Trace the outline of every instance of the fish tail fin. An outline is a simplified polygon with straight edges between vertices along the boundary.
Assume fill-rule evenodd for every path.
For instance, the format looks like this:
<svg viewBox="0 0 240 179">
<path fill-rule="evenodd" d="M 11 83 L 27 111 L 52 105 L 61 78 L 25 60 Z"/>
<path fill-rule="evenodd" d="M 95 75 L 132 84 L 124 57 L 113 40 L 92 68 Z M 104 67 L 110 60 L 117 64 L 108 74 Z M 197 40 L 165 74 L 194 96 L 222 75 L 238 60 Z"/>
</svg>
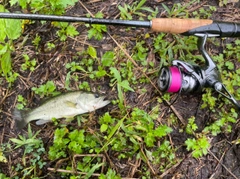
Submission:
<svg viewBox="0 0 240 179">
<path fill-rule="evenodd" d="M 21 110 L 19 110 L 15 108 L 13 112 L 13 118 L 15 121 L 15 125 L 17 129 L 21 129 L 25 127 L 27 124 L 26 115 L 27 111 Z"/>
</svg>

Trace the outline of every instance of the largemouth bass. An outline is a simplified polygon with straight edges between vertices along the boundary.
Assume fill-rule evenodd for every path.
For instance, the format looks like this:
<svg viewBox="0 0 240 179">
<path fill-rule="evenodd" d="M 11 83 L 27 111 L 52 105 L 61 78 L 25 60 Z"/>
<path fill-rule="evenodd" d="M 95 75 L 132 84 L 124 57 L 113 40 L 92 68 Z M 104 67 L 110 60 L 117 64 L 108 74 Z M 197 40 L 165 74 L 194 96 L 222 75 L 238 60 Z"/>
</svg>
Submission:
<svg viewBox="0 0 240 179">
<path fill-rule="evenodd" d="M 103 107 L 110 103 L 110 101 L 109 100 L 105 100 L 105 96 L 100 96 L 96 94 L 88 93 L 86 92 L 77 91 L 73 92 L 69 92 L 61 94 L 50 99 L 38 107 L 34 109 L 30 110 L 17 110 L 16 108 L 13 114 L 13 118 L 15 119 L 16 127 L 19 129 L 23 128 L 25 125 L 31 121 L 38 120 L 36 123 L 38 125 L 44 124 L 48 122 L 53 118 L 59 119 L 60 118 L 71 118 L 77 115 L 93 111 Z"/>
</svg>

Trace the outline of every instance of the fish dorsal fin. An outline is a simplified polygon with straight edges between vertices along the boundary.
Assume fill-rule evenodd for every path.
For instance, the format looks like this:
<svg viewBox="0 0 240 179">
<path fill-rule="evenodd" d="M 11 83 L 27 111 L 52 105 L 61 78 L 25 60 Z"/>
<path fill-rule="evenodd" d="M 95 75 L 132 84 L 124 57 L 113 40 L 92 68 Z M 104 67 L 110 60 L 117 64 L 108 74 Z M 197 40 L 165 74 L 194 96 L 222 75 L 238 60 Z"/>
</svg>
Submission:
<svg viewBox="0 0 240 179">
<path fill-rule="evenodd" d="M 65 104 L 69 107 L 73 108 L 77 108 L 77 104 L 70 101 L 65 101 Z"/>
</svg>

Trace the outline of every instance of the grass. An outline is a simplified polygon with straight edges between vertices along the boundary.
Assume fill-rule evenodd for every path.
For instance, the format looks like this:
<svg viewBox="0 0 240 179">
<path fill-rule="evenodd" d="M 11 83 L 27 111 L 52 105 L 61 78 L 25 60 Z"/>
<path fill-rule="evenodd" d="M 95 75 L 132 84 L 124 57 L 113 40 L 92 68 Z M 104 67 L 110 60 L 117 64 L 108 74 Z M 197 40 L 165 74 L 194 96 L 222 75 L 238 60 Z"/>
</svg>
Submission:
<svg viewBox="0 0 240 179">
<path fill-rule="evenodd" d="M 20 134 L 4 143 L 0 149 L 0 162 L 6 163 L 8 154 L 17 152 L 18 147 L 22 149 L 23 153 L 17 153 L 23 161 L 13 163 L 9 172 L 0 171 L 0 177 L 7 178 L 30 178 L 50 177 L 38 173 L 52 173 L 46 167 L 47 162 L 53 168 L 60 169 L 54 174 L 73 179 L 82 177 L 89 178 L 96 176 L 101 179 L 126 177 L 126 170 L 130 173 L 127 177 L 134 177 L 149 178 L 163 174 L 183 159 L 176 154 L 181 147 L 191 152 L 194 158 L 200 158 L 208 154 L 208 150 L 213 145 L 208 139 L 219 134 L 229 134 L 232 130 L 232 125 L 236 123 L 238 115 L 227 100 L 213 93 L 212 89 L 206 89 L 202 96 L 201 110 L 210 109 L 212 117 L 200 131 L 194 115 L 186 119 L 186 126 L 182 126 L 174 113 L 168 115 L 164 109 L 169 107 L 163 101 L 171 101 L 174 97 L 169 94 L 159 94 L 157 89 L 152 85 L 157 79 L 159 69 L 165 65 L 171 65 L 172 60 L 179 59 L 192 63 L 204 63 L 202 58 L 197 52 L 196 37 L 185 37 L 178 35 L 148 32 L 144 34 L 136 29 L 127 29 L 126 35 L 135 36 L 128 39 L 131 43 L 127 43 L 117 35 L 113 36 L 120 42 L 121 49 L 115 44 L 106 50 L 102 50 L 101 45 L 106 43 L 108 28 L 104 25 L 86 25 L 62 23 L 50 23 L 42 22 L 43 27 L 51 26 L 54 39 L 49 39 L 37 31 L 32 39 L 24 29 L 30 27 L 34 24 L 41 25 L 35 21 L 28 24 L 23 21 L 0 20 L 1 24 L 10 31 L 1 31 L 0 38 L 1 73 L 0 82 L 4 84 L 8 90 L 16 92 L 17 109 L 29 108 L 33 100 L 25 93 L 15 91 L 17 84 L 24 89 L 24 83 L 29 94 L 36 100 L 40 98 L 50 97 L 68 90 L 103 91 L 111 97 L 112 103 L 104 111 L 78 116 L 73 123 L 64 124 L 59 121 L 44 127 L 51 132 L 52 136 L 41 131 L 34 132 L 29 124 L 27 134 Z M 157 8 L 165 9 L 165 17 L 197 18 L 210 17 L 215 10 L 213 6 L 208 6 L 204 16 L 200 7 L 194 13 L 188 12 L 188 8 L 198 3 L 194 1 L 184 5 L 179 3 L 169 7 L 163 3 L 161 7 L 151 8 L 146 5 L 146 0 L 117 6 L 121 19 L 149 19 L 155 17 L 161 11 Z M 239 87 L 239 72 L 235 58 L 239 53 L 239 39 L 231 43 L 223 45 L 224 51 L 211 55 L 220 69 L 224 83 L 230 92 L 240 99 L 239 92 L 235 89 Z M 19 1 L 11 0 L 10 5 L 16 7 L 21 7 L 23 11 L 29 6 L 31 13 L 63 14 L 69 5 L 74 6 L 76 1 L 42 1 Z M 60 43 L 63 51 L 58 60 L 52 61 L 55 68 L 43 66 L 50 58 L 40 55 L 42 46 L 47 47 L 46 51 L 50 52 L 55 49 L 59 49 L 58 43 Z M 175 145 L 172 141 L 171 134 L 176 131 L 186 134 L 188 138 L 179 145 Z M 127 165 L 126 160 L 130 163 L 127 168 L 121 167 L 116 168 L 116 163 Z M 95 17 L 105 17 L 103 12 L 95 12 Z M 212 38 L 208 43 L 212 46 L 217 47 Z M 29 53 L 30 46 L 37 54 Z M 41 139 L 40 136 L 49 138 L 47 142 Z M 31 77 L 36 79 L 32 83 L 28 81 Z M 46 76 L 45 80 L 41 78 L 39 74 Z M 15 52 L 17 55 L 13 61 L 12 57 Z M 77 162 L 74 157 L 81 155 Z M 77 28 L 85 28 L 80 33 Z M 103 162 L 103 156 L 107 158 L 107 162 Z M 23 47 L 23 40 L 28 44 Z M 129 57 L 125 56 L 125 52 L 129 53 Z M 84 44 L 83 49 L 77 49 Z M 50 56 L 56 58 L 50 53 L 46 53 Z M 51 74 L 46 75 L 45 70 Z M 0 6 L 2 12 L 4 7 Z"/>
</svg>

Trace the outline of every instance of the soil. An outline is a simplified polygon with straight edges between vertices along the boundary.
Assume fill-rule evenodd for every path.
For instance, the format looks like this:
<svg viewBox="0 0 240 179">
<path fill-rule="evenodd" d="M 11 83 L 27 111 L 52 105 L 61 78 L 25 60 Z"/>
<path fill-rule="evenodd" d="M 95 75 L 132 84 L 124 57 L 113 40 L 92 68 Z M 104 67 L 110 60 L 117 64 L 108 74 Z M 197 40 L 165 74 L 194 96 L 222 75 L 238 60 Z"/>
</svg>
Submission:
<svg viewBox="0 0 240 179">
<path fill-rule="evenodd" d="M 13 69 L 20 74 L 19 78 L 15 81 L 12 87 L 8 89 L 8 85 L 3 77 L 0 77 L 0 144 L 10 143 L 9 138 L 17 138 L 18 134 L 26 133 L 26 128 L 20 132 L 15 129 L 12 117 L 12 112 L 16 105 L 17 101 L 17 95 L 21 94 L 27 100 L 28 108 L 36 107 L 40 102 L 40 97 L 32 94 L 31 87 L 38 87 L 50 80 L 54 81 L 58 91 L 65 92 L 64 85 L 67 72 L 65 66 L 66 63 L 73 61 L 72 57 L 78 52 L 84 49 L 90 44 L 96 48 L 100 57 L 105 51 L 115 49 L 117 45 L 106 32 L 104 35 L 104 40 L 99 41 L 93 40 L 87 40 L 87 28 L 83 25 L 78 25 L 78 30 L 81 34 L 74 38 L 69 38 L 64 42 L 57 40 L 56 33 L 56 29 L 52 28 L 50 21 L 44 24 L 36 22 L 25 26 L 23 37 L 19 38 L 19 43 L 28 33 L 29 36 L 24 48 L 16 49 L 15 54 L 12 54 L 13 62 Z M 210 122 L 212 114 L 210 109 L 201 109 L 201 94 L 173 96 L 172 94 L 171 99 L 177 98 L 173 105 L 177 113 L 184 121 L 178 120 L 177 124 L 170 136 L 173 145 L 178 146 L 177 156 L 183 160 L 164 172 L 152 177 L 152 178 L 179 179 L 225 179 L 240 178 L 240 146 L 231 142 L 240 138 L 240 133 L 239 122 L 234 125 L 230 134 L 226 134 L 222 133 L 211 138 L 211 147 L 207 155 L 198 159 L 193 158 L 183 145 L 188 136 L 178 130 L 186 125 L 186 119 L 194 115 L 200 132 Z M 94 14 L 100 11 L 104 14 L 104 18 L 111 18 L 118 19 L 120 16 L 117 6 L 126 3 L 131 4 L 135 1 L 129 0 L 107 0 L 103 1 L 99 0 L 85 0 L 78 3 L 73 7 L 67 10 L 66 15 L 85 16 L 90 12 Z M 194 3 L 187 8 L 189 12 L 197 11 L 200 7 L 215 6 L 218 10 L 210 17 L 215 20 L 236 21 L 240 20 L 239 1 L 231 1 L 225 6 L 219 7 L 219 1 L 214 0 L 212 1 L 202 1 L 199 3 Z M 150 32 L 146 29 L 139 28 L 132 31 L 122 27 L 108 26 L 108 33 L 120 44 L 126 43 L 130 46 L 134 47 L 137 38 L 144 38 L 144 34 L 149 33 L 154 36 L 154 32 Z M 139 88 L 144 88 L 149 91 L 143 95 L 131 92 L 126 94 L 126 103 L 132 107 L 137 107 L 149 111 L 154 104 L 150 101 L 158 95 L 155 89 L 151 84 L 144 84 Z M 12 153 L 5 153 L 9 163 L 0 163 L 1 172 L 5 173 L 7 176 L 11 176 L 12 172 L 11 168 L 21 161 L 22 149 L 17 149 Z M 176 0 L 148 0 L 144 6 L 154 8 L 158 7 L 159 11 L 158 17 L 167 17 L 167 13 L 163 8 L 162 3 L 170 7 L 179 2 L 183 5 L 191 1 L 188 0 L 180 1 Z M 88 81 L 93 92 L 96 91 L 96 86 L 101 85 L 101 92 L 109 95 L 112 99 L 116 99 L 117 93 L 108 85 L 110 81 L 93 80 L 83 77 L 82 81 Z M 40 135 L 44 142 L 47 149 L 53 139 L 54 127 L 50 124 L 40 127 L 32 123 L 33 132 L 41 129 Z M 20 70 L 23 60 L 20 56 L 24 51 L 37 60 L 38 65 L 33 72 Z M 127 163 L 120 163 L 111 156 L 114 165 L 123 177 L 131 178 L 128 170 L 132 167 L 129 161 L 124 161 Z M 41 35 L 40 50 L 36 52 L 36 49 L 30 44 L 37 34 Z M 162 105 L 163 121 L 167 119 L 173 112 L 168 105 Z M 100 115 L 107 111 L 116 111 L 117 107 L 113 105 L 96 112 L 94 115 Z M 46 50 L 47 42 L 53 42 L 58 45 L 51 51 Z M 156 54 L 152 53 L 150 49 L 149 53 L 155 61 L 159 65 L 160 57 Z M 211 50 L 212 53 L 220 53 L 224 50 L 215 46 Z M 50 172 L 46 169 L 53 164 L 49 161 L 43 172 Z M 73 82 L 71 86 L 72 89 L 77 88 L 77 84 Z M 151 81 L 156 82 L 158 77 L 154 77 Z M 131 54 L 132 49 L 130 47 L 127 52 Z M 51 178 L 58 178 L 53 173 Z M 152 41 L 148 39 L 150 48 Z M 142 177 L 135 174 L 134 177 Z M 122 166 L 125 166 L 123 171 Z"/>
</svg>

